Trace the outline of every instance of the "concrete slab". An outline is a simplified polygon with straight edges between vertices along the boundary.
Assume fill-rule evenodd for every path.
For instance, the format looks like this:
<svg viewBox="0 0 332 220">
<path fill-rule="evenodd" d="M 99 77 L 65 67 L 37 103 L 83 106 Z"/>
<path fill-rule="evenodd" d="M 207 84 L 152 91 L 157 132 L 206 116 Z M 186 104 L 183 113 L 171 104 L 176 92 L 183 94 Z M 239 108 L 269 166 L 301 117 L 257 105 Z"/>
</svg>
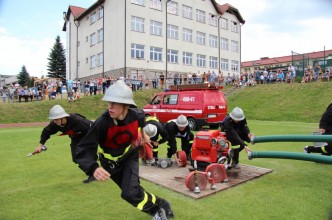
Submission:
<svg viewBox="0 0 332 220">
<path fill-rule="evenodd" d="M 171 167 L 164 169 L 163 168 L 146 165 L 140 165 L 140 176 L 141 178 L 174 191 L 190 197 L 195 199 L 199 199 L 208 196 L 237 185 L 254 179 L 260 177 L 273 171 L 272 169 L 263 168 L 241 164 L 240 167 L 242 168 L 238 171 L 234 170 L 227 171 L 229 182 L 217 183 L 217 189 L 213 190 L 210 189 L 210 185 L 209 182 L 205 190 L 201 190 L 200 194 L 196 194 L 191 191 L 185 186 L 185 182 L 186 176 L 190 173 L 189 169 L 192 166 L 188 166 L 184 168 L 181 168 L 174 165 Z"/>
</svg>

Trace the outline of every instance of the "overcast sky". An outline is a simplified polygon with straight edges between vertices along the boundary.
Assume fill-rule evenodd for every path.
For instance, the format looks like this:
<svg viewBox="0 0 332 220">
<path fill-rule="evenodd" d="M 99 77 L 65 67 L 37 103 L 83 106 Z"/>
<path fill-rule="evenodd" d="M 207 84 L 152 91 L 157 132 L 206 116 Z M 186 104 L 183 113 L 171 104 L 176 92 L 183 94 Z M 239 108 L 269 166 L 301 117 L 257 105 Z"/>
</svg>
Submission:
<svg viewBox="0 0 332 220">
<path fill-rule="evenodd" d="M 246 22 L 242 27 L 242 61 L 247 61 L 259 59 L 262 57 L 274 57 L 290 55 L 292 51 L 303 53 L 323 50 L 325 44 L 326 50 L 332 49 L 332 0 L 236 0 L 220 1 L 216 1 L 221 4 L 228 3 L 237 8 Z M 49 53 L 54 44 L 56 36 L 60 35 L 62 43 L 65 45 L 65 34 L 62 30 L 63 24 L 63 19 L 62 15 L 63 11 L 67 11 L 69 4 L 86 8 L 92 5 L 97 0 L 0 0 L 0 74 L 11 75 L 17 75 L 24 64 L 31 76 L 40 76 L 47 73 L 47 66 Z"/>
</svg>

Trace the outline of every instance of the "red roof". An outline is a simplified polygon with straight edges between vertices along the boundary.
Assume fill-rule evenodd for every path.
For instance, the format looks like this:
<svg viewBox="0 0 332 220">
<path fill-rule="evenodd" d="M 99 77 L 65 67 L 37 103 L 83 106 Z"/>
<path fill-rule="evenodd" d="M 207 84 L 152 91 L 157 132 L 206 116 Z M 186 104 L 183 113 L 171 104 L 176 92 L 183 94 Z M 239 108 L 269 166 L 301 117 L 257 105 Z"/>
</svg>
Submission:
<svg viewBox="0 0 332 220">
<path fill-rule="evenodd" d="M 241 62 L 241 67 L 247 67 L 255 65 L 269 65 L 279 63 L 291 63 L 292 61 L 292 55 L 288 55 L 290 56 L 277 57 L 271 58 L 265 58 L 258 60 L 249 61 Z M 314 59 L 323 58 L 324 56 L 324 51 L 320 51 L 316 52 L 307 53 L 301 54 L 296 56 L 305 56 L 305 58 Z M 325 53 L 325 57 L 328 57 L 332 52 L 332 50 L 326 50 Z"/>
<path fill-rule="evenodd" d="M 70 10 L 73 15 L 75 19 L 87 9 L 75 6 L 70 5 L 69 8 L 68 12 Z"/>
</svg>

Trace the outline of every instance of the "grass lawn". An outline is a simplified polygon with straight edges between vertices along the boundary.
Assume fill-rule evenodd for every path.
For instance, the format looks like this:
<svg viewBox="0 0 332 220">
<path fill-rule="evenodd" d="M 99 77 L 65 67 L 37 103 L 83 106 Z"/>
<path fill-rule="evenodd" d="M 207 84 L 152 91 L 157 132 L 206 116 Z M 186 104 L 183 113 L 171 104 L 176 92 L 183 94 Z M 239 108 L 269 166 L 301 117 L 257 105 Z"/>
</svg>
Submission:
<svg viewBox="0 0 332 220">
<path fill-rule="evenodd" d="M 84 184 L 80 182 L 87 177 L 71 160 L 69 138 L 54 135 L 46 144 L 49 150 L 38 155 L 27 158 L 27 154 L 34 150 L 38 143 L 42 127 L 31 127 L 29 128 L 18 128 L 0 129 L 0 164 L 2 168 L 0 172 L 0 220 L 28 219 L 35 220 L 54 219 L 58 220 L 107 219 L 127 219 L 132 220 L 151 219 L 149 216 L 137 210 L 120 198 L 120 189 L 111 181 Z M 201 220 L 226 219 L 314 219 L 318 220 L 332 218 L 332 180 L 332 165 L 321 165 L 313 162 L 278 159 L 255 159 L 248 161 L 244 150 L 241 154 L 240 163 L 273 169 L 272 173 L 202 199 L 195 200 L 156 185 L 150 182 L 142 180 L 142 186 L 148 191 L 166 199 L 171 202 L 177 219 L 197 219 Z M 317 129 L 318 123 L 284 122 L 249 120 L 249 125 L 253 133 L 257 136 L 279 134 L 310 134 Z M 303 152 L 303 147 L 309 143 L 287 143 L 277 142 L 275 143 L 260 143 L 249 147 L 254 151 L 280 151 Z M 166 148 L 163 144 L 160 148 L 160 158 L 166 154 Z M 163 172 L 162 168 L 156 168 L 156 172 Z"/>
</svg>

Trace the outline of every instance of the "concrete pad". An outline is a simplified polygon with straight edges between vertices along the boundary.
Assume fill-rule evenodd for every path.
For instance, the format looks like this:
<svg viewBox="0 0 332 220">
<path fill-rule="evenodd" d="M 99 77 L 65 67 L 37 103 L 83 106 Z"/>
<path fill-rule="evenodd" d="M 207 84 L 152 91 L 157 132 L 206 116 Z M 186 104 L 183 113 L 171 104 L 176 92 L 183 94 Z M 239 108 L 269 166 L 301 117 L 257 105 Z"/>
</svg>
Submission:
<svg viewBox="0 0 332 220">
<path fill-rule="evenodd" d="M 272 169 L 264 168 L 240 164 L 241 170 L 231 170 L 227 171 L 229 182 L 216 183 L 217 189 L 213 190 L 210 189 L 210 185 L 209 182 L 205 190 L 201 190 L 200 194 L 196 194 L 188 189 L 185 184 L 185 179 L 190 172 L 188 169 L 192 167 L 188 165 L 186 168 L 181 168 L 174 165 L 171 167 L 165 169 L 148 165 L 140 165 L 140 176 L 141 178 L 174 191 L 190 197 L 195 199 L 199 199 L 208 196 L 237 185 L 254 179 L 260 177 L 273 171 Z"/>
</svg>

